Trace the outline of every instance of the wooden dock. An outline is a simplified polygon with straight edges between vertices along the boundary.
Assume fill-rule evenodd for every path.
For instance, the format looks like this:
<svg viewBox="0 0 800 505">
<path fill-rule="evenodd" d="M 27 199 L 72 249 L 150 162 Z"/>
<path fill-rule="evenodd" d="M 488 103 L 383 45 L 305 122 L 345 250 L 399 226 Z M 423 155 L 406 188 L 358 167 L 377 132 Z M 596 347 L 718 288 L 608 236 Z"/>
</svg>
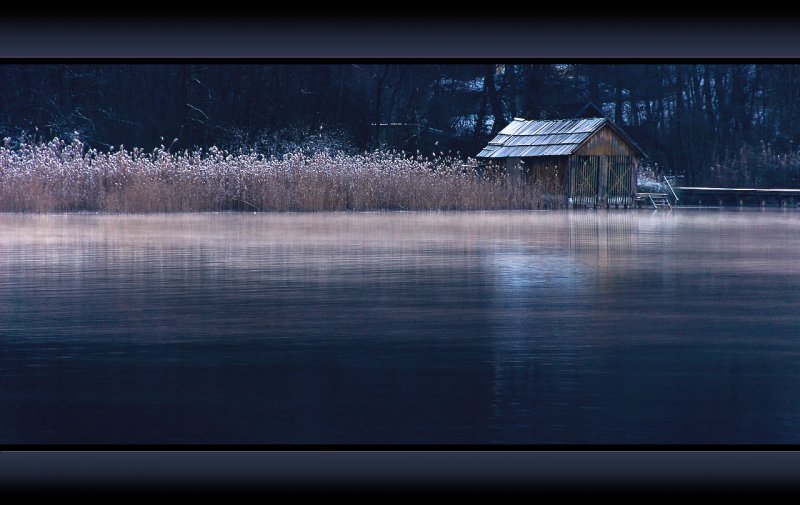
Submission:
<svg viewBox="0 0 800 505">
<path fill-rule="evenodd" d="M 773 189 L 739 188 L 688 187 L 677 187 L 680 198 L 680 203 L 684 205 L 716 205 L 723 206 L 736 205 L 740 206 L 751 205 L 758 205 L 763 206 L 774 205 L 782 207 L 794 207 L 800 203 L 800 189 Z"/>
</svg>

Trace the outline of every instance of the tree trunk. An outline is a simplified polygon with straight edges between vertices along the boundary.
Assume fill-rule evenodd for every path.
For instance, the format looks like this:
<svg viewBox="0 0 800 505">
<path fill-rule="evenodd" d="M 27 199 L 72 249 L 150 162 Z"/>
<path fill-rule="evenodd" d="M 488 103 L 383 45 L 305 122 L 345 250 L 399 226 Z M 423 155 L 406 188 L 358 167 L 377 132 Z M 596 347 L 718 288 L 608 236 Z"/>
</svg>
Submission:
<svg viewBox="0 0 800 505">
<path fill-rule="evenodd" d="M 616 124 L 622 126 L 623 124 L 623 97 L 621 77 L 619 68 L 615 66 L 615 74 L 616 78 L 615 83 L 615 98 L 614 121 Z"/>
<path fill-rule="evenodd" d="M 487 91 L 489 100 L 491 104 L 494 118 L 491 134 L 493 136 L 505 126 L 505 121 L 502 101 L 495 87 L 495 65 L 487 65 L 484 86 Z"/>
<path fill-rule="evenodd" d="M 380 135 L 381 113 L 381 98 L 384 83 L 389 71 L 389 65 L 385 65 L 382 73 L 376 77 L 376 89 L 375 112 L 374 148 L 380 147 Z"/>
<path fill-rule="evenodd" d="M 484 87 L 484 92 L 482 95 L 481 103 L 479 109 L 477 117 L 473 134 L 473 137 L 476 142 L 481 140 L 485 124 L 487 107 L 487 100 L 488 102 L 487 94 L 485 91 L 485 84 Z"/>
</svg>

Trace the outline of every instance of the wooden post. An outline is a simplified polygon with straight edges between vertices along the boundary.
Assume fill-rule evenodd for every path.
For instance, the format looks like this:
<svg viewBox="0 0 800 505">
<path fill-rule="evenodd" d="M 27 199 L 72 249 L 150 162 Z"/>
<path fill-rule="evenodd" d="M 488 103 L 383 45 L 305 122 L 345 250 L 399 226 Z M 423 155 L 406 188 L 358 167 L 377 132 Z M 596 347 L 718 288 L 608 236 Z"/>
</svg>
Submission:
<svg viewBox="0 0 800 505">
<path fill-rule="evenodd" d="M 608 173 L 610 162 L 609 156 L 599 156 L 597 162 L 598 160 L 597 203 L 602 204 L 604 200 L 607 207 L 607 198 L 608 190 L 607 186 L 608 178 Z"/>
</svg>

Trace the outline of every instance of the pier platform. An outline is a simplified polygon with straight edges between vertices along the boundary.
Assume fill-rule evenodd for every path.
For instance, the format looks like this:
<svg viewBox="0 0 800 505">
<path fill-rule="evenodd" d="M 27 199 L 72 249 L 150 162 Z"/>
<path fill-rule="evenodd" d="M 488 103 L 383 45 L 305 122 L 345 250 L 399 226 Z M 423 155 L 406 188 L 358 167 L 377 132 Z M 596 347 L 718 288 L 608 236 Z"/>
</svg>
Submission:
<svg viewBox="0 0 800 505">
<path fill-rule="evenodd" d="M 774 189 L 740 188 L 689 187 L 684 186 L 676 188 L 679 192 L 681 204 L 698 205 L 713 205 L 726 206 L 737 205 L 741 206 L 750 205 L 792 207 L 797 206 L 800 202 L 800 189 Z"/>
</svg>

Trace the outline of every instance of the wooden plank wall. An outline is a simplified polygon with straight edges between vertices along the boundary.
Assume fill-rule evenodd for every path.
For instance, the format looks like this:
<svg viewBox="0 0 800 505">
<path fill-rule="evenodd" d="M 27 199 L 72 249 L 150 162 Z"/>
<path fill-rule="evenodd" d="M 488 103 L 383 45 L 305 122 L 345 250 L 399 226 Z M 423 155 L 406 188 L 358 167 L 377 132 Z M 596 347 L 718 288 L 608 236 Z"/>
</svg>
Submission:
<svg viewBox="0 0 800 505">
<path fill-rule="evenodd" d="M 526 158 L 509 158 L 507 161 L 507 169 L 510 176 L 522 182 L 531 183 L 540 183 L 544 185 L 547 191 L 555 193 L 564 193 L 567 183 L 569 162 L 567 156 L 550 156 L 546 157 Z"/>
<path fill-rule="evenodd" d="M 590 137 L 573 155 L 599 155 L 603 156 L 610 155 L 621 155 L 632 156 L 638 158 L 636 151 L 621 137 L 609 126 L 606 125 Z"/>
</svg>

